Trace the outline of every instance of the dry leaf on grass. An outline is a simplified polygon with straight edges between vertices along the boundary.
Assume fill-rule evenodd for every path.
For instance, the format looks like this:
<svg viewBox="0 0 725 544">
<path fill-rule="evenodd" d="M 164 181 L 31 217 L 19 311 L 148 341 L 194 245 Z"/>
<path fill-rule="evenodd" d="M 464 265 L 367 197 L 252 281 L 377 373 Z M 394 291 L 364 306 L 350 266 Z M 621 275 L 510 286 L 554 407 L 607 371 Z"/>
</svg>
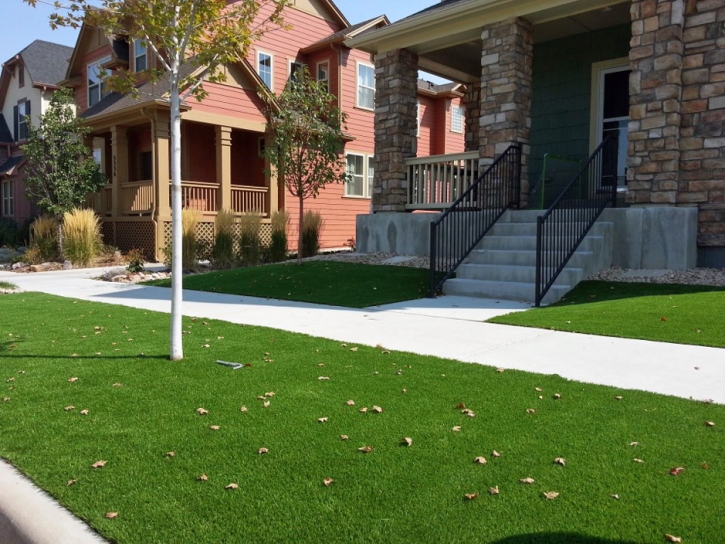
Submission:
<svg viewBox="0 0 725 544">
<path fill-rule="evenodd" d="M 91 465 L 93 469 L 94 468 L 100 468 L 104 467 L 107 463 L 107 461 L 105 460 L 99 460 Z"/>
<path fill-rule="evenodd" d="M 549 492 L 544 492 L 543 495 L 547 500 L 552 500 L 556 499 L 559 495 L 559 493 L 557 492 L 551 491 Z"/>
<path fill-rule="evenodd" d="M 710 466 L 708 463 L 703 462 L 701 465 L 701 468 L 705 470 L 709 470 Z"/>
<path fill-rule="evenodd" d="M 533 478 L 529 477 L 521 479 L 520 478 L 520 483 L 529 485 L 535 483 L 535 481 Z"/>
<path fill-rule="evenodd" d="M 553 395 L 553 397 L 556 401 L 557 400 L 561 398 L 561 394 L 557 393 Z"/>
<path fill-rule="evenodd" d="M 455 409 L 460 410 L 466 409 L 467 407 L 465 403 L 461 402 L 455 406 Z"/>
<path fill-rule="evenodd" d="M 383 409 L 381 407 L 377 406 L 373 406 L 372 409 L 373 412 L 378 414 L 383 413 Z"/>
<path fill-rule="evenodd" d="M 104 516 L 108 519 L 114 519 L 118 517 L 118 513 L 116 512 L 107 512 Z"/>
<path fill-rule="evenodd" d="M 89 410 L 87 409 L 83 409 L 85 410 L 81 410 L 80 413 L 82 415 L 87 415 L 89 414 Z"/>
<path fill-rule="evenodd" d="M 373 451 L 373 447 L 369 446 L 365 446 L 357 449 L 359 451 L 363 453 L 369 453 Z"/>
<path fill-rule="evenodd" d="M 530 408 L 526 410 L 526 413 L 529 414 L 533 414 L 537 411 L 535 409 L 531 408 Z"/>
<path fill-rule="evenodd" d="M 239 485 L 235 483 L 230 483 L 224 488 L 227 490 L 231 490 L 238 489 L 239 487 Z"/>
<path fill-rule="evenodd" d="M 559 457 L 557 457 L 553 462 L 558 465 L 563 466 L 567 465 L 566 464 L 566 462 L 565 458 Z"/>
<path fill-rule="evenodd" d="M 327 487 L 329 487 L 334 481 L 334 479 L 330 478 L 325 478 L 323 481 L 323 485 Z"/>
<path fill-rule="evenodd" d="M 330 378 L 325 376 L 321 376 L 317 378 L 319 379 L 317 380 L 322 381 L 329 381 L 330 379 Z"/>
<path fill-rule="evenodd" d="M 349 439 L 348 435 L 340 435 L 340 440 L 345 441 L 347 441 Z"/>
<path fill-rule="evenodd" d="M 208 481 L 208 477 L 206 474 L 202 474 L 196 478 L 198 479 L 196 480 L 201 481 Z"/>
<path fill-rule="evenodd" d="M 200 407 L 201 408 L 197 408 L 196 411 L 199 415 L 206 415 L 210 412 L 209 411 L 205 409 Z"/>
<path fill-rule="evenodd" d="M 474 500 L 478 498 L 478 493 L 469 493 L 471 494 L 466 494 L 464 495 L 466 500 Z"/>
<path fill-rule="evenodd" d="M 324 423 L 328 422 L 328 417 L 322 417 L 317 420 L 320 423 Z"/>
<path fill-rule="evenodd" d="M 7 384 L 8 383 L 10 383 L 15 381 L 15 378 L 13 377 L 6 379 Z"/>
<path fill-rule="evenodd" d="M 504 373 L 505 371 L 505 369 L 503 368 L 498 368 L 497 367 L 496 372 L 500 373 Z"/>
<path fill-rule="evenodd" d="M 716 424 L 712 421 L 705 421 L 705 425 L 709 427 L 714 427 L 715 425 Z"/>
<path fill-rule="evenodd" d="M 636 447 L 640 445 L 640 443 L 635 441 L 636 442 L 630 442 L 628 445 L 632 447 Z"/>
<path fill-rule="evenodd" d="M 75 406 L 69 405 L 71 406 L 68 406 L 64 407 L 64 411 L 70 411 L 75 410 Z M 9 399 L 10 398 L 6 399 L 9 400 Z"/>
<path fill-rule="evenodd" d="M 500 494 L 500 491 L 498 486 L 493 487 L 489 488 L 488 493 L 491 495 L 496 495 Z"/>
<path fill-rule="evenodd" d="M 259 455 L 268 454 L 269 452 L 269 450 L 268 449 L 263 447 L 264 448 L 259 448 L 258 453 Z"/>
<path fill-rule="evenodd" d="M 72 479 L 67 482 L 66 486 L 71 486 L 78 482 L 76 481 L 78 480 Z"/>
<path fill-rule="evenodd" d="M 461 426 L 455 426 L 451 428 L 452 432 L 460 432 L 461 430 Z"/>
<path fill-rule="evenodd" d="M 614 494 L 610 495 L 611 498 L 617 500 L 621 499 L 619 498 L 621 497 L 617 494 Z"/>
<path fill-rule="evenodd" d="M 644 463 L 644 460 L 637 458 L 636 458 L 632 460 L 635 462 L 638 463 Z"/>
<path fill-rule="evenodd" d="M 245 405 L 241 406 L 240 411 L 243 412 L 247 412 L 248 410 L 248 409 Z"/>
<path fill-rule="evenodd" d="M 669 534 L 665 534 L 665 538 L 667 542 L 677 543 L 681 543 L 682 542 L 682 538 Z"/>
<path fill-rule="evenodd" d="M 268 408 L 271 404 L 271 402 L 269 401 L 265 401 L 263 404 L 263 408 Z"/>
<path fill-rule="evenodd" d="M 349 349 L 351 350 L 349 351 L 353 352 L 357 352 L 359 349 L 358 347 L 354 347 Z"/>
<path fill-rule="evenodd" d="M 123 385 L 122 383 L 118 382 L 117 382 L 112 385 L 114 387 L 122 387 Z"/>
<path fill-rule="evenodd" d="M 623 399 L 623 397 L 621 396 L 615 396 L 614 398 L 619 401 Z"/>
<path fill-rule="evenodd" d="M 536 387 L 535 390 L 537 392 L 541 392 L 544 390 L 540 387 Z"/>
<path fill-rule="evenodd" d="M 368 412 L 368 408 L 366 407 L 364 407 L 359 410 L 360 413 L 366 413 Z"/>
<path fill-rule="evenodd" d="M 486 461 L 485 457 L 479 456 L 474 459 L 474 463 L 477 464 L 483 465 L 487 464 L 487 459 Z"/>
<path fill-rule="evenodd" d="M 685 468 L 683 467 L 674 467 L 676 468 L 672 468 L 669 472 L 670 475 L 677 476 L 681 474 L 685 471 Z"/>
<path fill-rule="evenodd" d="M 218 425 L 211 425 L 209 428 L 214 431 L 216 431 L 220 430 L 220 426 Z"/>
<path fill-rule="evenodd" d="M 77 377 L 72 377 L 67 380 L 70 383 L 74 383 L 80 379 Z"/>
<path fill-rule="evenodd" d="M 356 403 L 352 400 L 348 400 L 346 403 L 347 406 L 354 406 L 355 404 Z"/>
<path fill-rule="evenodd" d="M 263 396 L 268 397 L 274 397 L 275 395 L 275 393 L 273 392 L 268 392 Z"/>
<path fill-rule="evenodd" d="M 412 438 L 408 437 L 406 437 L 402 439 L 401 443 L 406 446 L 411 446 L 413 442 Z"/>
<path fill-rule="evenodd" d="M 501 454 L 495 450 L 492 451 L 492 456 L 496 458 L 502 457 L 501 456 Z"/>
<path fill-rule="evenodd" d="M 176 455 L 176 453 L 172 451 L 168 452 L 166 454 L 167 459 L 168 458 L 177 456 Z"/>
</svg>

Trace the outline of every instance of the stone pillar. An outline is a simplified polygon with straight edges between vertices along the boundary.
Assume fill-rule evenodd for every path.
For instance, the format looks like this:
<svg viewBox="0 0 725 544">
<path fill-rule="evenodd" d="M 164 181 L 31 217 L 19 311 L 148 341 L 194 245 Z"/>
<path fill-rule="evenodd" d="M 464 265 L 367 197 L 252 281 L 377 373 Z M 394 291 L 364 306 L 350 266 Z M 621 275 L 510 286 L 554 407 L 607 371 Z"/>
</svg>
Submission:
<svg viewBox="0 0 725 544">
<path fill-rule="evenodd" d="M 111 196 L 112 200 L 111 207 L 111 216 L 114 218 L 119 217 L 121 212 L 120 199 L 121 192 L 120 187 L 121 183 L 126 183 L 129 179 L 128 173 L 129 159 L 127 132 L 126 127 L 114 126 L 111 129 L 112 161 L 111 184 Z"/>
<path fill-rule="evenodd" d="M 417 123 L 417 90 L 418 58 L 416 54 L 404 49 L 379 54 L 376 58 L 375 139 L 375 170 L 372 200 L 373 212 L 404 212 L 408 199 L 408 190 L 405 160 L 415 156 Z"/>
<path fill-rule="evenodd" d="M 465 121 L 465 152 L 480 150 L 481 122 L 480 124 L 481 110 L 481 81 L 467 84 L 467 90 L 464 99 L 466 112 Z"/>
<path fill-rule="evenodd" d="M 170 194 L 170 126 L 169 121 L 156 120 L 154 123 L 153 144 L 154 158 L 154 179 L 156 190 L 156 199 L 157 215 L 161 218 L 169 219 L 171 217 Z"/>
<path fill-rule="evenodd" d="M 628 186 L 627 201 L 632 204 L 649 204 L 674 205 L 679 201 L 678 194 L 680 190 L 680 140 L 683 54 L 684 0 L 633 0 L 631 8 L 632 34 L 630 53 L 631 74 L 630 79 L 630 114 L 628 160 Z"/>
<path fill-rule="evenodd" d="M 485 26 L 482 32 L 482 68 L 480 102 L 480 154 L 482 167 L 488 164 L 505 151 L 513 142 L 522 143 L 522 193 L 528 194 L 528 158 L 530 154 L 531 110 L 532 94 L 533 54 L 533 25 L 523 18 L 516 18 Z"/>
<path fill-rule="evenodd" d="M 231 163 L 232 130 L 231 127 L 221 126 L 215 126 L 216 144 L 216 178 L 219 185 L 218 196 L 218 210 L 232 210 Z"/>
<path fill-rule="evenodd" d="M 698 244 L 710 265 L 725 266 L 725 71 L 725 12 L 722 2 L 692 2 L 687 4 L 685 29 L 683 33 L 684 53 L 682 64 L 682 96 L 680 140 L 680 190 L 677 196 L 679 204 L 699 204 L 699 225 Z M 712 261 L 706 256 L 711 253 L 718 258 Z"/>
</svg>

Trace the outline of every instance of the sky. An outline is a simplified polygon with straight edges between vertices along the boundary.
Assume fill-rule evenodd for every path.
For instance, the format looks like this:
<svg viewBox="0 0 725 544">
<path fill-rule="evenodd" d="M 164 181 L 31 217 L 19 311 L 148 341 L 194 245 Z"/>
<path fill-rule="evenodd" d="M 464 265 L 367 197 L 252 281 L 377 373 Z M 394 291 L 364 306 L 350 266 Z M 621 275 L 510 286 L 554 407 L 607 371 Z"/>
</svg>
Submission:
<svg viewBox="0 0 725 544">
<path fill-rule="evenodd" d="M 1 0 L 4 24 L 3 25 L 2 40 L 0 40 L 0 63 L 5 62 L 32 42 L 38 39 L 74 46 L 78 31 L 70 29 L 51 30 L 48 24 L 48 17 L 54 8 L 42 2 L 47 1 L 52 4 L 51 0 L 39 0 L 36 8 L 31 8 L 22 0 Z M 337 6 L 352 24 L 357 23 L 384 13 L 393 22 L 439 2 L 439 0 L 336 0 Z"/>
</svg>

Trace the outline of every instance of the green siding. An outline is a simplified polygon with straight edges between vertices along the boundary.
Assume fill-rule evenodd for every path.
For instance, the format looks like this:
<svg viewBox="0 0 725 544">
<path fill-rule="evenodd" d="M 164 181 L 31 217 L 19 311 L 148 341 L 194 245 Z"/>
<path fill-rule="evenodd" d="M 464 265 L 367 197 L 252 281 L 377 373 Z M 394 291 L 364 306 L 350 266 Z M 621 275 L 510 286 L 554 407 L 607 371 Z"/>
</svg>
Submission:
<svg viewBox="0 0 725 544">
<path fill-rule="evenodd" d="M 540 178 L 545 153 L 549 153 L 586 159 L 589 155 L 590 108 L 591 96 L 591 71 L 593 63 L 628 56 L 631 33 L 629 24 L 603 30 L 538 44 L 534 46 L 530 178 L 532 185 Z"/>
</svg>

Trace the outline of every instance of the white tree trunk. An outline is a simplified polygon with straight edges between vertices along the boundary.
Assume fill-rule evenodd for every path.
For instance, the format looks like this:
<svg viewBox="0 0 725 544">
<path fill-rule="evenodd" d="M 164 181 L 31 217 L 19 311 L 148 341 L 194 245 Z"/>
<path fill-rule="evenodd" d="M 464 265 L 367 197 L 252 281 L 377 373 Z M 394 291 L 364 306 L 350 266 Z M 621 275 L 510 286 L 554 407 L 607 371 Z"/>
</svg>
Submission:
<svg viewBox="0 0 725 544">
<path fill-rule="evenodd" d="M 183 281 L 182 240 L 183 240 L 182 221 L 181 153 L 181 116 L 180 111 L 179 64 L 177 61 L 172 68 L 172 78 L 170 102 L 171 110 L 171 176 L 172 198 L 172 296 L 170 342 L 170 360 L 175 361 L 183 359 L 182 325 Z"/>
</svg>

